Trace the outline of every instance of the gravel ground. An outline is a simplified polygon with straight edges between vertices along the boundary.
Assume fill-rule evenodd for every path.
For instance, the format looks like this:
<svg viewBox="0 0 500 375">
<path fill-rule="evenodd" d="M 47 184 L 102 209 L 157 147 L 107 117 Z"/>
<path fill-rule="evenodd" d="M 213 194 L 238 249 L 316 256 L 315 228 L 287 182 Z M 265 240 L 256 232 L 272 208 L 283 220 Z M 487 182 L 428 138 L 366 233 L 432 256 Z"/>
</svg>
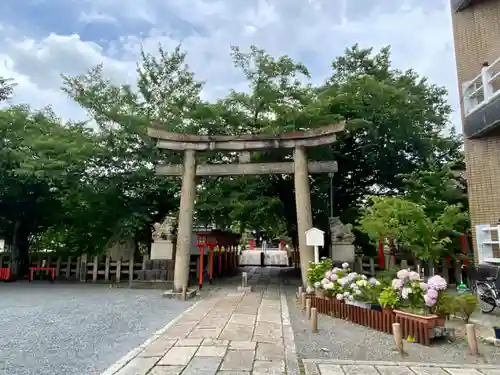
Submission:
<svg viewBox="0 0 500 375">
<path fill-rule="evenodd" d="M 477 357 L 469 355 L 467 343 L 462 338 L 452 343 L 445 342 L 428 347 L 418 344 L 405 342 L 405 350 L 407 354 L 403 357 L 394 351 L 393 336 L 328 316 L 319 314 L 318 319 L 319 332 L 315 334 L 310 332 L 310 323 L 300 311 L 295 298 L 295 289 L 287 288 L 287 298 L 289 307 L 291 324 L 293 328 L 298 357 L 302 359 L 339 359 L 343 360 L 406 361 L 440 363 L 462 363 L 466 364 L 485 363 L 500 364 L 500 348 L 481 344 L 480 349 L 481 356 Z"/>
<path fill-rule="evenodd" d="M 120 288 L 111 288 L 106 285 L 72 284 L 47 284 L 38 282 L 33 284 L 17 283 L 0 283 L 0 375 L 90 375 L 99 374 L 131 350 L 141 344 L 155 332 L 189 307 L 191 303 L 162 298 L 160 290 L 143 290 Z"/>
</svg>

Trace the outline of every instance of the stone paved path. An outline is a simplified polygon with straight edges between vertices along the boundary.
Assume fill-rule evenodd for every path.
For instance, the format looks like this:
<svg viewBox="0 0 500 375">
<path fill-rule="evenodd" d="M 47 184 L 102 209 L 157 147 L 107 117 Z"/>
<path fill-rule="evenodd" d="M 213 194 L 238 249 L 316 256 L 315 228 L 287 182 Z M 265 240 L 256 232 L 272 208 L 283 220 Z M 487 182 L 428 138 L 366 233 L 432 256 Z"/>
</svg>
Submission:
<svg viewBox="0 0 500 375">
<path fill-rule="evenodd" d="M 500 369 L 498 365 L 485 365 L 431 364 L 415 362 L 383 362 L 361 361 L 335 360 L 307 360 L 306 358 L 303 362 L 306 375 L 404 375 L 500 375 Z"/>
<path fill-rule="evenodd" d="M 103 375 L 208 375 L 262 375 L 273 374 L 300 375 L 286 299 L 280 285 L 278 269 L 266 268 L 250 274 L 249 284 L 254 286 L 254 291 L 250 293 L 237 293 L 234 285 L 229 289 L 216 291 L 210 296 L 200 301 L 173 322 L 159 331 L 149 340 L 106 371 Z"/>
</svg>

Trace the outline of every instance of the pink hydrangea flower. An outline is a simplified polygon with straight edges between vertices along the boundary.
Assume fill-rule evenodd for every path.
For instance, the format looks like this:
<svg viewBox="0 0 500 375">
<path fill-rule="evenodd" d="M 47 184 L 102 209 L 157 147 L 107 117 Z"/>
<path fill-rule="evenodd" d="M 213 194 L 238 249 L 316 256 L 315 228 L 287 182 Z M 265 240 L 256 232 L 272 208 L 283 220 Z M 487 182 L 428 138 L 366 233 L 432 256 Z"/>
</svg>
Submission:
<svg viewBox="0 0 500 375">
<path fill-rule="evenodd" d="M 430 289 L 433 289 L 439 291 L 446 290 L 447 288 L 447 284 L 446 280 L 442 277 L 438 275 L 437 275 L 430 277 L 427 283 Z"/>
<path fill-rule="evenodd" d="M 392 284 L 392 288 L 396 290 L 398 290 L 402 288 L 404 284 L 403 280 L 399 279 L 393 279 Z"/>
<path fill-rule="evenodd" d="M 437 299 L 438 295 L 438 293 L 435 289 L 431 289 L 429 288 L 426 294 L 426 295 L 430 297 L 428 298 Z"/>
<path fill-rule="evenodd" d="M 405 269 L 403 269 L 397 272 L 397 277 L 398 279 L 403 280 L 407 279 L 409 276 L 409 271 Z"/>
<path fill-rule="evenodd" d="M 424 301 L 427 307 L 433 307 L 436 303 L 437 300 L 433 298 L 432 298 L 427 294 L 425 295 L 424 296 Z"/>
</svg>

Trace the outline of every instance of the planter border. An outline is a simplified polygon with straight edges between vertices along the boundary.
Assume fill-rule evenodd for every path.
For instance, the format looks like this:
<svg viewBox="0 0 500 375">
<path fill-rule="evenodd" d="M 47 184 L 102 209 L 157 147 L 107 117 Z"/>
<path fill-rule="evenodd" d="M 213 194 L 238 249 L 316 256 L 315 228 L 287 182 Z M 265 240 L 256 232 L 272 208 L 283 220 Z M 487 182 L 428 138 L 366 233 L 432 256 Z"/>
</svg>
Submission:
<svg viewBox="0 0 500 375">
<path fill-rule="evenodd" d="M 311 299 L 311 307 L 315 307 L 319 313 L 324 314 L 331 315 L 336 318 L 343 319 L 359 325 L 365 326 L 384 333 L 392 334 L 392 323 L 400 323 L 403 336 L 404 340 L 409 336 L 413 337 L 417 343 L 424 345 L 429 346 L 431 342 L 431 329 L 428 322 L 424 322 L 404 316 L 398 316 L 381 312 L 371 309 L 350 305 L 336 299 L 326 298 L 322 298 L 311 295 L 306 297 Z"/>
</svg>

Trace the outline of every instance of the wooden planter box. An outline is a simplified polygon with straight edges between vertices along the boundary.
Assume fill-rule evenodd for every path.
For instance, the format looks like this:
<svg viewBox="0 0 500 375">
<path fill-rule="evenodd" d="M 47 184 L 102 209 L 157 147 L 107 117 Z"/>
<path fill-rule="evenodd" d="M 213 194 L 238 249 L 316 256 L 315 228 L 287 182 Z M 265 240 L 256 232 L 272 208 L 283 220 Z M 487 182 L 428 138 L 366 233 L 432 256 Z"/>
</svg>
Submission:
<svg viewBox="0 0 500 375">
<path fill-rule="evenodd" d="M 336 299 L 328 298 L 322 298 L 314 296 L 308 296 L 311 300 L 311 307 L 315 307 L 319 313 L 331 315 L 337 318 L 346 320 L 356 324 L 362 325 L 384 333 L 392 334 L 392 323 L 400 323 L 404 340 L 409 336 L 415 337 L 415 342 L 428 346 L 431 342 L 431 334 L 432 328 L 429 327 L 429 322 L 415 319 L 410 316 L 392 314 L 356 306 L 350 305 Z"/>
</svg>

